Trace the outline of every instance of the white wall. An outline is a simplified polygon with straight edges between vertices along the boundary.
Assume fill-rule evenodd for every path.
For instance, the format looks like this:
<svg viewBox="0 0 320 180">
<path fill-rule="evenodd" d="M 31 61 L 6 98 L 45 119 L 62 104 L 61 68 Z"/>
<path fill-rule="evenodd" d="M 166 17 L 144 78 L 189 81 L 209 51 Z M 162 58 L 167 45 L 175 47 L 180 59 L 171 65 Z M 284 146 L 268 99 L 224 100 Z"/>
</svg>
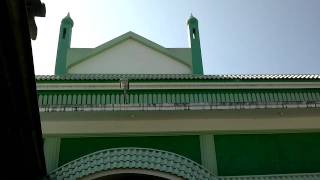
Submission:
<svg viewBox="0 0 320 180">
<path fill-rule="evenodd" d="M 117 45 L 78 64 L 77 64 L 69 69 L 68 73 L 90 73 L 125 74 L 125 73 L 132 74 L 190 74 L 191 70 L 188 66 L 157 51 L 145 46 L 137 41 L 129 39 Z"/>
</svg>

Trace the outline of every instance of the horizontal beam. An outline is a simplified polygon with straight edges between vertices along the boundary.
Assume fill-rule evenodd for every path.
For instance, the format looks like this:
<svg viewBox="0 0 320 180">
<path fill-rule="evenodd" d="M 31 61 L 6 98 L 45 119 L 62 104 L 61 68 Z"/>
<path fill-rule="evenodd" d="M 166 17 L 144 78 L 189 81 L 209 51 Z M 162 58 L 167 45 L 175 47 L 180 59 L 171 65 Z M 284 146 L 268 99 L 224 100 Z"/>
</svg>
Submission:
<svg viewBox="0 0 320 180">
<path fill-rule="evenodd" d="M 71 112 L 67 113 L 55 112 L 47 112 L 41 113 L 42 125 L 42 129 L 45 136 L 55 135 L 56 136 L 73 136 L 82 135 L 86 136 L 95 135 L 108 135 L 113 136 L 133 134 L 196 134 L 209 133 L 213 134 L 238 133 L 267 133 L 290 132 L 320 132 L 320 120 L 319 122 L 320 112 L 318 109 L 261 109 L 259 110 L 229 110 L 207 111 L 181 111 L 127 112 Z"/>
<path fill-rule="evenodd" d="M 47 105 L 39 106 L 39 111 L 42 112 L 98 112 L 129 111 L 178 111 L 211 110 L 237 110 L 260 109 L 290 109 L 303 108 L 320 109 L 320 102 L 310 103 L 300 102 L 302 103 L 290 103 L 282 102 L 278 104 L 266 103 L 247 104 L 243 103 L 225 103 L 227 104 L 220 103 L 216 104 L 204 103 L 199 103 L 177 104 L 120 104 L 98 105 Z"/>
</svg>

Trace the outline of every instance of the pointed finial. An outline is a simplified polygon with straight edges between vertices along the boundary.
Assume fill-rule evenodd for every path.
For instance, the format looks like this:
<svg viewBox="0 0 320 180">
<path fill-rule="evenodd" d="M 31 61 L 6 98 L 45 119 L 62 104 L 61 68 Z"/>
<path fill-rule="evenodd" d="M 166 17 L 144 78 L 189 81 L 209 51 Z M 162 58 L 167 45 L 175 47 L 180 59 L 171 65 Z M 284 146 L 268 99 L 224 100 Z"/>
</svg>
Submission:
<svg viewBox="0 0 320 180">
<path fill-rule="evenodd" d="M 192 12 L 187 22 L 188 24 L 192 22 L 197 21 L 197 19 L 193 16 Z"/>
<path fill-rule="evenodd" d="M 73 26 L 73 21 L 71 17 L 70 16 L 70 12 L 68 12 L 67 16 L 63 18 L 62 23 L 69 24 L 72 26 Z"/>
</svg>

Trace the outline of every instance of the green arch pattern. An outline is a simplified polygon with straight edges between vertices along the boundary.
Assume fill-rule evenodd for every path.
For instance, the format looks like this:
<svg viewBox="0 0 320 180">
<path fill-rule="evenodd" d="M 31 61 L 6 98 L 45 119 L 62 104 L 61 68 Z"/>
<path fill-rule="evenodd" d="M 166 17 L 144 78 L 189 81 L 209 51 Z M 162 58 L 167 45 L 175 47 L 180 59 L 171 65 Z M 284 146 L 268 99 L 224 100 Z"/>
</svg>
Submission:
<svg viewBox="0 0 320 180">
<path fill-rule="evenodd" d="M 170 152 L 160 150 L 144 148 L 113 148 L 92 153 L 79 158 L 64 165 L 53 171 L 49 174 L 50 178 L 58 180 L 63 179 L 77 179 L 100 172 L 117 169 L 144 169 L 158 171 L 168 173 L 185 179 L 196 180 L 201 179 L 216 180 L 217 177 L 199 164 L 183 156 Z"/>
</svg>

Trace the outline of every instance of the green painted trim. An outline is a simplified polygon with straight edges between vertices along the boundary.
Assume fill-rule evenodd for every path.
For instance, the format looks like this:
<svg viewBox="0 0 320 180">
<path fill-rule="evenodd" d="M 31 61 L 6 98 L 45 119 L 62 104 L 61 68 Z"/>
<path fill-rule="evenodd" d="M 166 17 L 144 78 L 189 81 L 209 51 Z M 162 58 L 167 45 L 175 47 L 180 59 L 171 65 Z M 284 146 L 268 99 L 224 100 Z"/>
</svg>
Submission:
<svg viewBox="0 0 320 180">
<path fill-rule="evenodd" d="M 116 169 L 121 169 L 125 168 L 132 169 L 145 169 L 158 171 L 168 173 L 186 179 L 216 179 L 216 177 L 201 165 L 187 158 L 177 154 L 171 152 L 153 149 L 145 148 L 138 148 L 130 147 L 128 148 L 120 148 L 108 149 L 92 153 L 79 158 L 60 167 L 49 174 L 51 179 L 76 179 L 80 178 L 100 172 L 105 171 Z"/>
<path fill-rule="evenodd" d="M 74 66 L 100 53 L 117 45 L 125 41 L 125 40 L 132 39 L 142 44 L 159 52 L 172 58 L 185 65 L 189 67 L 191 67 L 189 63 L 185 60 L 176 55 L 171 51 L 137 34 L 133 32 L 130 31 L 118 37 L 99 46 L 95 48 L 85 56 L 77 61 L 71 64 L 67 67 L 69 69 Z"/>
</svg>

